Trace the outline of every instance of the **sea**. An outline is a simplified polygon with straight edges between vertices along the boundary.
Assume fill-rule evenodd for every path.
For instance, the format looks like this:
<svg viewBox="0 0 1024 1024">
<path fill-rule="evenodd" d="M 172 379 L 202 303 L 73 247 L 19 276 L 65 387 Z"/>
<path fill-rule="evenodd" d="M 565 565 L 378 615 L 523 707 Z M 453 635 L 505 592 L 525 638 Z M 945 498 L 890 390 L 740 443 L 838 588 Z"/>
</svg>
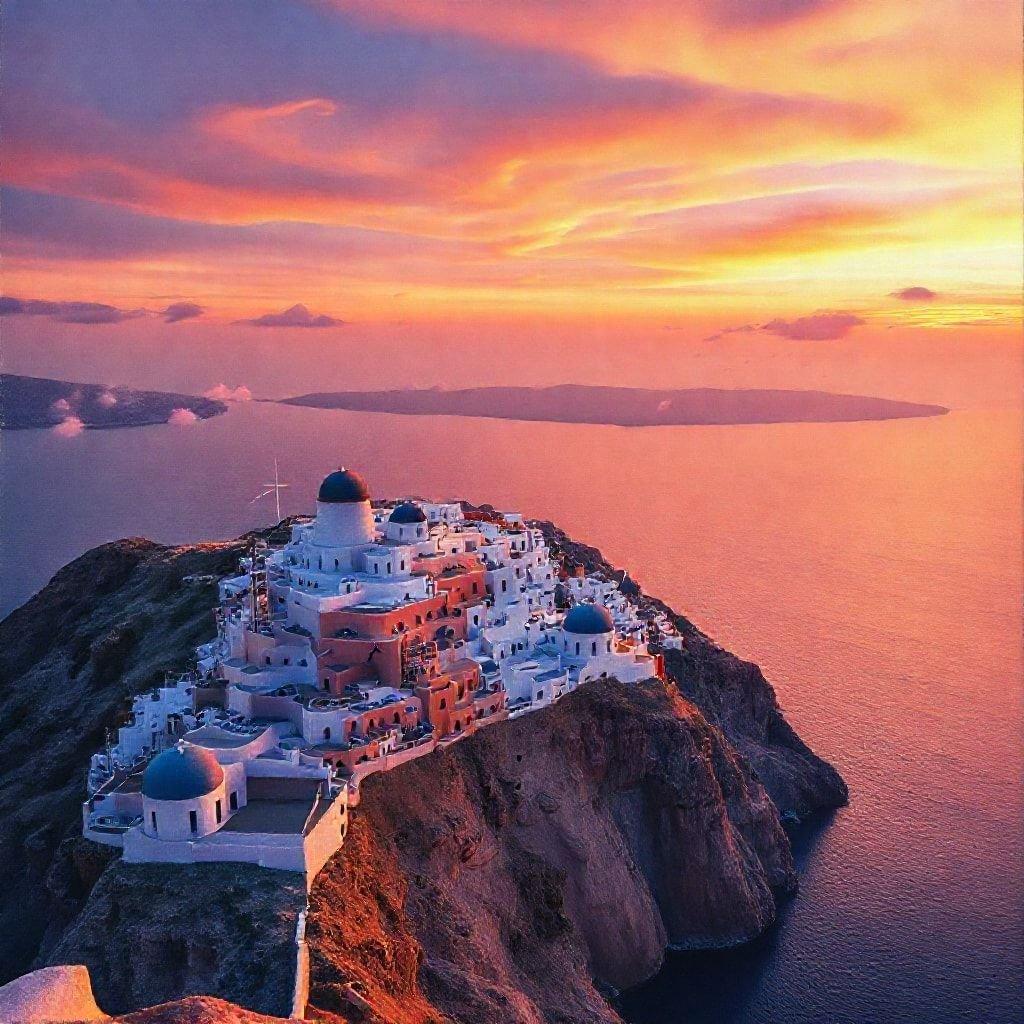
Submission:
<svg viewBox="0 0 1024 1024">
<path fill-rule="evenodd" d="M 622 997 L 621 1011 L 630 1024 L 964 1024 L 1004 1024 L 1021 1019 L 1022 897 L 1021 413 L 1014 401 L 986 402 L 976 396 L 942 417 L 863 423 L 635 428 L 345 412 L 248 402 L 192 426 L 90 431 L 69 439 L 44 431 L 7 432 L 1 442 L 0 555 L 4 613 L 22 602 L 67 561 L 104 540 L 142 535 L 167 543 L 228 537 L 275 520 L 273 494 L 258 498 L 280 465 L 282 515 L 310 512 L 319 478 L 341 464 L 361 471 L 380 496 L 462 497 L 552 520 L 589 543 L 731 650 L 762 665 L 791 723 L 816 751 L 837 765 L 850 785 L 850 806 L 804 827 L 794 838 L 801 886 L 765 937 L 726 953 L 671 954 L 655 979 Z"/>
</svg>

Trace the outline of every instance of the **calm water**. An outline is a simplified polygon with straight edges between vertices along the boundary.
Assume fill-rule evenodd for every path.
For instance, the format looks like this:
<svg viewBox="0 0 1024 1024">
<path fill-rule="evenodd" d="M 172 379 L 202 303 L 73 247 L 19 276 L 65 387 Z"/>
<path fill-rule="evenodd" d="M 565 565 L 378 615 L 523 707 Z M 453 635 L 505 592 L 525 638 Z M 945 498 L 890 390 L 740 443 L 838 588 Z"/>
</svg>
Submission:
<svg viewBox="0 0 1024 1024">
<path fill-rule="evenodd" d="M 2 573 L 5 610 L 20 602 L 61 564 L 100 541 L 139 533 L 167 541 L 229 536 L 272 519 L 270 504 L 250 505 L 278 455 L 287 481 L 283 512 L 309 511 L 323 471 L 341 463 L 363 469 L 377 494 L 459 495 L 551 518 L 589 542 L 736 652 L 761 662 L 794 725 L 849 781 L 853 801 L 828 824 L 799 838 L 802 889 L 768 937 L 736 954 L 673 958 L 659 977 L 626 1000 L 626 1015 L 633 1022 L 1004 1022 L 1015 1018 L 1022 974 L 1020 421 L 1015 411 L 960 411 L 941 419 L 836 425 L 644 429 L 411 418 L 250 405 L 194 427 L 87 433 L 69 442 L 35 431 L 3 437 Z"/>
</svg>

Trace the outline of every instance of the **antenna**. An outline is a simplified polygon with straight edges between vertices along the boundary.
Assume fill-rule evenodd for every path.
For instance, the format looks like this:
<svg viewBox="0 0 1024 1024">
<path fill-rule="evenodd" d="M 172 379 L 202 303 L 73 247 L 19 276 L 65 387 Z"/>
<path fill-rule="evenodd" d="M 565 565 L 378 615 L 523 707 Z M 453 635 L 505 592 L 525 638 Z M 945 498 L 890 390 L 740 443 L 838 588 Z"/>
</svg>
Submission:
<svg viewBox="0 0 1024 1024">
<path fill-rule="evenodd" d="M 275 495 L 275 503 L 277 519 L 278 524 L 281 520 L 280 491 L 285 488 L 291 485 L 285 482 L 281 482 L 279 478 L 278 458 L 275 455 L 274 462 L 275 479 L 273 483 L 266 483 L 262 486 L 266 489 L 249 502 L 252 504 L 272 493 Z"/>
</svg>

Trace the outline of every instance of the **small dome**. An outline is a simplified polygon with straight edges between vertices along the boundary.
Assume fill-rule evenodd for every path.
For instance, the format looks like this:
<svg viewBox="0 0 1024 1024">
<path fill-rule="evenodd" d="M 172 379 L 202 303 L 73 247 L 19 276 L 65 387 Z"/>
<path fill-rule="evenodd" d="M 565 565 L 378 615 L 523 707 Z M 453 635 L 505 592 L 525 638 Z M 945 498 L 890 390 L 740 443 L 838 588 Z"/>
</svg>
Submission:
<svg viewBox="0 0 1024 1024">
<path fill-rule="evenodd" d="M 224 780 L 224 771 L 211 751 L 192 744 L 179 743 L 178 745 L 159 754 L 150 762 L 143 776 L 142 795 L 152 800 L 189 800 L 208 794 L 217 788 Z"/>
<path fill-rule="evenodd" d="M 576 605 L 568 612 L 563 621 L 563 629 L 568 632 L 578 634 L 603 634 L 615 629 L 611 615 L 604 606 L 589 603 Z"/>
<path fill-rule="evenodd" d="M 403 502 L 394 509 L 389 518 L 389 522 L 401 525 L 424 523 L 428 519 L 421 507 L 413 502 Z"/>
<path fill-rule="evenodd" d="M 371 500 L 369 490 L 364 480 L 358 473 L 344 469 L 339 469 L 326 477 L 321 484 L 318 494 L 318 501 L 326 503 L 357 503 Z"/>
</svg>

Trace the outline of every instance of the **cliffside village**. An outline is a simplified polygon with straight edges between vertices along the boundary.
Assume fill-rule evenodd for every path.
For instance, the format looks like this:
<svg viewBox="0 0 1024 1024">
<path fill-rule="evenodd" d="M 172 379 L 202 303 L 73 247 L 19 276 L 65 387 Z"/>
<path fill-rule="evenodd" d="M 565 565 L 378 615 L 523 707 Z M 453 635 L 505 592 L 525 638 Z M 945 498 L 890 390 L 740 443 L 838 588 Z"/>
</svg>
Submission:
<svg viewBox="0 0 1024 1024">
<path fill-rule="evenodd" d="M 82 829 L 86 838 L 122 848 L 126 862 L 238 861 L 305 873 L 307 886 L 345 839 L 350 808 L 358 803 L 361 779 L 458 741 L 485 726 L 545 707 L 595 677 L 611 677 L 629 683 L 663 674 L 661 648 L 682 646 L 668 619 L 644 617 L 614 580 L 567 573 L 546 545 L 542 531 L 514 513 L 467 512 L 459 502 L 374 503 L 359 474 L 341 468 L 320 485 L 314 518 L 294 524 L 284 547 L 254 546 L 239 575 L 220 580 L 215 639 L 197 649 L 196 670 L 135 699 L 130 718 L 91 760 Z"/>
</svg>

